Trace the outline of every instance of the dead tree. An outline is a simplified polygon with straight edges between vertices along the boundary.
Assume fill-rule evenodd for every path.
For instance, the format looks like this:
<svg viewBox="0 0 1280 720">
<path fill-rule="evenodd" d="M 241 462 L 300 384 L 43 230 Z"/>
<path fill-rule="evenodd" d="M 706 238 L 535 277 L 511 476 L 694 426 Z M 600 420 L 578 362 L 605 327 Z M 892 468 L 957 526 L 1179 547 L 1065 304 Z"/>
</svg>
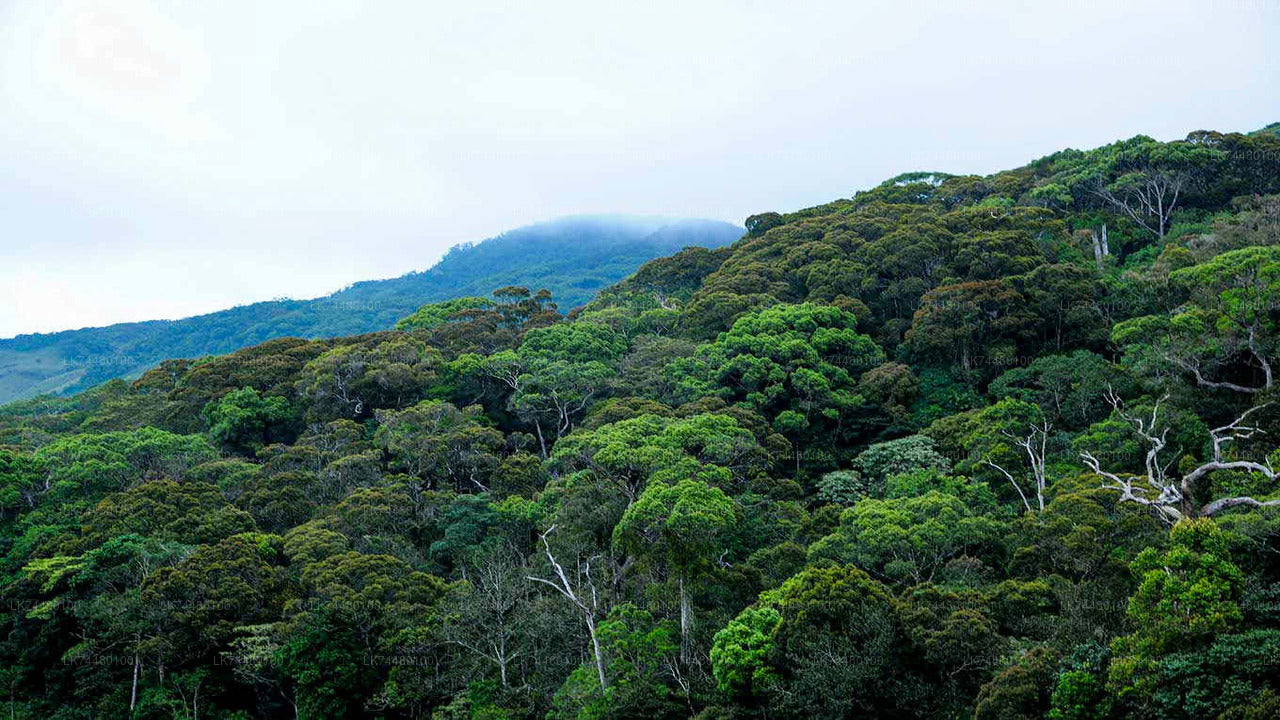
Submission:
<svg viewBox="0 0 1280 720">
<path fill-rule="evenodd" d="M 1269 390 L 1273 384 L 1273 371 L 1264 351 L 1258 347 L 1257 337 L 1259 330 L 1257 321 L 1248 328 L 1248 337 L 1245 347 L 1257 368 L 1261 370 L 1263 375 L 1263 384 L 1259 386 L 1246 386 L 1226 381 L 1213 381 L 1206 378 L 1202 368 L 1190 359 L 1171 351 L 1167 357 L 1179 367 L 1193 375 L 1197 384 L 1203 387 L 1228 390 L 1248 394 L 1256 394 Z"/>
<path fill-rule="evenodd" d="M 1149 167 L 1133 174 L 1133 180 L 1120 188 L 1107 186 L 1100 175 L 1091 189 L 1093 194 L 1124 213 L 1136 224 L 1163 239 L 1173 213 L 1177 207 L 1181 195 L 1189 183 L 1190 178 L 1186 173 L 1164 169 Z"/>
<path fill-rule="evenodd" d="M 1046 420 L 1039 424 L 1029 424 L 1027 435 L 1018 435 L 1008 431 L 1002 431 L 1003 435 L 1008 438 L 1026 454 L 1031 471 L 1031 478 L 1039 511 L 1044 511 L 1047 480 L 1045 460 L 1048 436 L 1053 426 Z M 1011 472 L 988 458 L 984 458 L 983 463 L 1001 472 L 1013 486 L 1019 495 L 1027 512 L 1031 512 L 1032 508 L 1027 493 Z"/>
<path fill-rule="evenodd" d="M 527 579 L 550 586 L 570 601 L 580 613 L 588 630 L 591 641 L 601 692 L 605 693 L 608 688 L 605 669 L 605 660 L 597 629 L 597 620 L 604 615 L 603 602 L 595 582 L 591 575 L 592 564 L 601 558 L 593 557 L 585 560 L 579 559 L 576 579 L 571 579 L 562 566 L 553 555 L 547 537 L 557 528 L 553 525 L 540 536 L 546 556 L 556 577 L 550 580 L 530 575 Z"/>
<path fill-rule="evenodd" d="M 1212 459 L 1177 478 L 1168 473 L 1173 460 L 1163 462 L 1160 455 L 1167 445 L 1168 427 L 1159 427 L 1159 405 L 1168 397 L 1163 397 L 1155 403 L 1148 419 L 1126 413 L 1118 396 L 1109 390 L 1106 396 L 1122 419 L 1131 425 L 1147 447 L 1144 473 L 1140 475 L 1114 473 L 1102 469 L 1099 459 L 1090 452 L 1081 452 L 1081 457 L 1090 470 L 1105 479 L 1104 488 L 1119 491 L 1121 502 L 1131 502 L 1152 508 L 1170 525 L 1187 517 L 1210 517 L 1227 509 L 1240 506 L 1253 507 L 1280 506 L 1280 499 L 1262 501 L 1246 496 L 1223 497 L 1195 507 L 1196 487 L 1212 473 L 1221 470 L 1242 470 L 1260 474 L 1274 482 L 1278 474 L 1269 464 L 1246 460 L 1229 460 L 1225 458 L 1224 448 L 1230 442 L 1248 439 L 1263 432 L 1260 428 L 1246 423 L 1250 415 L 1270 404 L 1253 406 L 1228 424 L 1211 430 Z"/>
</svg>

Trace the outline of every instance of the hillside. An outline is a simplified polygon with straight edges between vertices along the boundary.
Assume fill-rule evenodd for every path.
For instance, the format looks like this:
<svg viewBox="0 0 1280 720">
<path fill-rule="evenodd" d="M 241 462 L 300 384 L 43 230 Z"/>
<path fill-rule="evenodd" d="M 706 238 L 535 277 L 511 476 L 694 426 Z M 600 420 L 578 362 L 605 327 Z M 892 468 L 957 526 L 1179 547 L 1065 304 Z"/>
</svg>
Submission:
<svg viewBox="0 0 1280 720">
<path fill-rule="evenodd" d="M 163 359 L 221 354 L 278 337 L 334 337 L 386 329 L 422 304 L 459 296 L 485 295 L 496 288 L 514 284 L 551 289 L 565 310 L 587 302 L 597 291 L 632 273 L 641 263 L 687 246 L 720 247 L 740 237 L 742 230 L 725 222 L 622 216 L 576 216 L 520 228 L 479 243 L 455 246 L 432 268 L 393 279 L 360 282 L 319 299 L 262 302 L 180 320 L 131 323 L 0 340 L 0 404 L 44 393 L 71 393 L 115 377 L 132 377 Z"/>
<path fill-rule="evenodd" d="M 38 398 L 0 408 L 0 658 L 13 718 L 347 719 L 498 718 L 708 720 L 1121 718 L 1125 720 L 1280 717 L 1280 264 L 1280 136 L 1200 131 L 1168 144 L 1140 136 L 1091 150 L 1065 150 L 991 176 L 912 172 L 818 207 L 750 216 L 745 237 L 721 249 L 687 248 L 652 260 L 569 315 L 553 311 L 554 296 L 521 286 L 422 306 L 391 330 L 323 340 L 277 339 L 210 359 L 164 361 L 132 382 L 113 381 L 72 396 Z"/>
</svg>

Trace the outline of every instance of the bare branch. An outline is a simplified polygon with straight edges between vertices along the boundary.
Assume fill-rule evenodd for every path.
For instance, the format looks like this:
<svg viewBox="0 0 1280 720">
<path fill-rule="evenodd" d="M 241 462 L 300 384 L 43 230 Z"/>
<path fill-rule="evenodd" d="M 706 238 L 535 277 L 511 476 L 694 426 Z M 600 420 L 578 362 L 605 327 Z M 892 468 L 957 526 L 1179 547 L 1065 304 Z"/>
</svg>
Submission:
<svg viewBox="0 0 1280 720">
<path fill-rule="evenodd" d="M 1231 441 L 1247 439 L 1263 432 L 1259 427 L 1246 424 L 1249 416 L 1271 403 L 1264 403 L 1250 408 L 1228 424 L 1211 430 L 1212 458 L 1184 475 L 1179 483 L 1168 482 L 1166 474 L 1173 461 L 1160 465 L 1159 454 L 1165 447 L 1169 427 L 1158 429 L 1158 407 L 1167 395 L 1156 402 L 1149 419 L 1132 416 L 1124 411 L 1120 399 L 1108 389 L 1107 397 L 1119 415 L 1129 423 L 1148 445 L 1145 476 L 1130 476 L 1126 478 L 1102 469 L 1096 456 L 1088 452 L 1081 453 L 1081 458 L 1091 471 L 1109 482 L 1102 487 L 1119 491 L 1121 502 L 1131 502 L 1154 508 L 1169 522 L 1175 522 L 1188 514 L 1206 517 L 1233 507 L 1261 507 L 1280 506 L 1280 499 L 1263 501 L 1247 496 L 1224 498 L 1213 501 L 1198 509 L 1187 507 L 1189 499 L 1195 495 L 1194 489 L 1200 481 L 1213 472 L 1221 470 L 1241 470 L 1260 474 L 1272 481 L 1277 480 L 1277 473 L 1269 464 L 1255 461 L 1224 459 L 1224 446 Z M 1139 487 L 1143 481 L 1149 488 Z"/>
</svg>

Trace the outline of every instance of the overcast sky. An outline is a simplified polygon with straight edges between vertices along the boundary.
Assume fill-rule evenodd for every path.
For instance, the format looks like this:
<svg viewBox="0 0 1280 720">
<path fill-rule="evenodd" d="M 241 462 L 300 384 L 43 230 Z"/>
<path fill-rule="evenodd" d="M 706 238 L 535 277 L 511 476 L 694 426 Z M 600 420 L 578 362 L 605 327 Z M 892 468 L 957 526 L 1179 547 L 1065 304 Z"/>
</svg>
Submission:
<svg viewBox="0 0 1280 720">
<path fill-rule="evenodd" d="M 1280 117 L 1280 3 L 1269 0 L 1230 2 L 823 2 L 485 2 L 481 1 L 0 0 L 0 337 L 134 320 L 180 317 L 273 297 L 314 297 L 360 279 L 394 276 L 431 265 L 448 246 L 540 220 L 573 213 L 620 212 L 720 218 L 738 223 L 751 212 L 800 208 L 831 200 L 908 170 L 989 173 L 1068 147 L 1091 147 L 1142 132 L 1168 141 L 1196 129 L 1252 130 Z"/>
</svg>

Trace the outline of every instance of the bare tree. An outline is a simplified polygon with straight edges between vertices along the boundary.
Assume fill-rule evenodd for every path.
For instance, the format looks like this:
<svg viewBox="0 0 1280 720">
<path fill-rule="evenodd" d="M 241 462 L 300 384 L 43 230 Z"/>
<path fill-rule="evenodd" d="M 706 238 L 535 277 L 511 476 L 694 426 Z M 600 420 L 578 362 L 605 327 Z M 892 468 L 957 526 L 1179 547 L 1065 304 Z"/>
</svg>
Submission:
<svg viewBox="0 0 1280 720">
<path fill-rule="evenodd" d="M 497 668 L 504 689 L 511 688 L 510 671 L 513 664 L 525 655 L 521 640 L 526 635 L 522 619 L 533 588 L 522 577 L 526 569 L 517 554 L 505 547 L 485 555 L 467 574 L 465 590 L 452 598 L 451 609 L 454 620 L 446 626 L 446 636 L 449 642 L 465 649 Z"/>
<path fill-rule="evenodd" d="M 1027 435 L 1019 435 L 1006 430 L 1001 433 L 1023 450 L 1027 457 L 1031 472 L 1031 478 L 1038 509 L 1043 512 L 1045 505 L 1045 492 L 1047 484 L 1047 475 L 1045 465 L 1048 436 L 1053 426 L 1046 420 L 1042 420 L 1040 424 L 1029 423 Z M 1028 513 L 1032 508 L 1026 491 L 1012 473 L 988 457 L 983 459 L 983 463 L 1001 472 L 1009 481 L 1018 493 Z"/>
<path fill-rule="evenodd" d="M 599 564 L 603 559 L 599 555 L 584 559 L 579 557 L 575 577 L 571 578 L 553 554 L 547 537 L 557 528 L 553 525 L 540 535 L 544 551 L 553 571 L 554 579 L 547 579 L 530 575 L 526 579 L 548 585 L 565 597 L 578 609 L 588 630 L 592 644 L 595 663 L 602 694 L 607 688 L 605 661 L 597 630 L 597 621 L 606 614 L 602 595 L 591 574 L 593 563 Z"/>
<path fill-rule="evenodd" d="M 1171 350 L 1167 356 L 1174 364 L 1193 375 L 1198 385 L 1216 389 L 1224 389 L 1247 394 L 1254 394 L 1271 389 L 1273 382 L 1273 370 L 1265 354 L 1258 346 L 1257 337 L 1260 324 L 1256 322 L 1248 328 L 1248 335 L 1245 347 L 1252 358 L 1255 366 L 1263 372 L 1263 384 L 1259 386 L 1247 386 L 1227 381 L 1213 381 L 1206 378 L 1203 370 L 1188 353 L 1179 353 Z"/>
<path fill-rule="evenodd" d="M 1091 192 L 1122 212 L 1140 226 L 1163 239 L 1170 220 L 1182 193 L 1190 183 L 1190 176 L 1183 172 L 1152 167 L 1148 167 L 1125 177 L 1119 187 L 1107 185 L 1099 175 Z"/>
<path fill-rule="evenodd" d="M 1212 459 L 1175 479 L 1168 472 L 1173 459 L 1163 463 L 1160 455 L 1167 445 L 1169 426 L 1160 427 L 1158 414 L 1160 405 L 1169 396 L 1164 396 L 1154 404 L 1149 417 L 1139 417 L 1126 412 L 1120 399 L 1110 390 L 1106 396 L 1118 414 L 1131 425 L 1147 446 L 1144 474 L 1140 475 L 1114 473 L 1102 469 L 1099 459 L 1090 452 L 1080 453 L 1084 463 L 1107 482 L 1102 487 L 1118 491 L 1122 502 L 1132 502 L 1152 508 L 1171 524 L 1185 517 L 1210 517 L 1224 510 L 1239 506 L 1257 507 L 1280 506 L 1280 499 L 1263 501 L 1247 496 L 1226 497 L 1213 500 L 1197 508 L 1194 504 L 1196 486 L 1216 470 L 1242 470 L 1260 474 L 1273 482 L 1278 473 L 1268 464 L 1247 460 L 1227 460 L 1224 455 L 1225 446 L 1230 442 L 1248 439 L 1263 432 L 1260 428 L 1245 423 L 1251 415 L 1270 403 L 1253 406 L 1228 424 L 1211 430 Z"/>
</svg>

